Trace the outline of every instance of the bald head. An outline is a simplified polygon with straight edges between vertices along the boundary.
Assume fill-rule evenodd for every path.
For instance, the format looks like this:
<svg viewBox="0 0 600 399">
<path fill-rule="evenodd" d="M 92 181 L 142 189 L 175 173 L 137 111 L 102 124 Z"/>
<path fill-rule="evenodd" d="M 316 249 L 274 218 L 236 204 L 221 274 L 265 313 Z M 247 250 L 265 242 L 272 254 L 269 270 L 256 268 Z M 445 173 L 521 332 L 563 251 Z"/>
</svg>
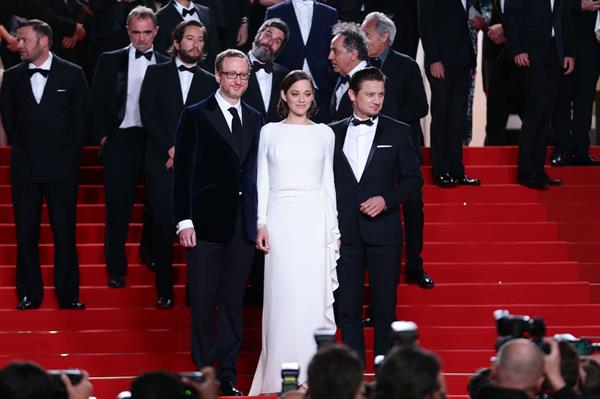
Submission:
<svg viewBox="0 0 600 399">
<path fill-rule="evenodd" d="M 510 341 L 503 345 L 498 353 L 497 362 L 495 369 L 494 380 L 498 386 L 506 388 L 520 389 L 534 394 L 538 391 L 543 380 L 544 370 L 544 355 L 541 349 L 531 342 L 525 339 L 516 339 Z"/>
</svg>

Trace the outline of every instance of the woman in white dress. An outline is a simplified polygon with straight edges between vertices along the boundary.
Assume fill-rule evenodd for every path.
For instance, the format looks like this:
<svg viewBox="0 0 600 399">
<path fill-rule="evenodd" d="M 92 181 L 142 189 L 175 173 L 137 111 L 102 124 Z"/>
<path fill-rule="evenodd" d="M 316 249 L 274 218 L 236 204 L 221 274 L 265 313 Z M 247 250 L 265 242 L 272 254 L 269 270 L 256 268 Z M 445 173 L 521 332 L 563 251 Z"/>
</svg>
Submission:
<svg viewBox="0 0 600 399">
<path fill-rule="evenodd" d="M 262 351 L 249 395 L 279 392 L 281 387 L 281 364 L 287 362 L 297 362 L 300 366 L 300 383 L 305 382 L 308 363 L 317 350 L 313 335 L 320 326 L 335 329 L 333 310 L 333 292 L 337 287 L 336 261 L 339 256 L 339 235 L 333 174 L 334 133 L 327 125 L 314 123 L 309 119 L 317 110 L 314 98 L 314 87 L 311 79 L 305 72 L 297 70 L 289 73 L 283 81 L 278 111 L 286 119 L 277 123 L 269 123 L 262 128 L 259 142 L 257 179 L 258 197 L 258 218 L 257 247 L 265 253 L 264 304 L 262 322 Z"/>
</svg>

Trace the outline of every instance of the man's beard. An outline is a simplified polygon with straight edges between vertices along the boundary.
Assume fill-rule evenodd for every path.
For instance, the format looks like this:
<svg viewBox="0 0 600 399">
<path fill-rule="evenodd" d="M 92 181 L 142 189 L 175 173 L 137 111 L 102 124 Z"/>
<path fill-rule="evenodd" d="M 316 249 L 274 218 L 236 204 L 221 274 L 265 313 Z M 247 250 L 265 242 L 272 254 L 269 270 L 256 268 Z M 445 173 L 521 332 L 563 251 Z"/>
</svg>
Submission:
<svg viewBox="0 0 600 399">
<path fill-rule="evenodd" d="M 252 53 L 259 61 L 264 63 L 266 62 L 270 62 L 274 61 L 278 54 L 279 53 L 274 53 L 269 50 L 268 50 L 261 46 L 260 45 L 258 40 L 253 41 L 252 49 Z"/>
<path fill-rule="evenodd" d="M 180 49 L 178 55 L 182 62 L 189 64 L 201 63 L 203 55 L 201 51 L 199 56 L 193 56 L 188 52 L 184 50 Z"/>
</svg>

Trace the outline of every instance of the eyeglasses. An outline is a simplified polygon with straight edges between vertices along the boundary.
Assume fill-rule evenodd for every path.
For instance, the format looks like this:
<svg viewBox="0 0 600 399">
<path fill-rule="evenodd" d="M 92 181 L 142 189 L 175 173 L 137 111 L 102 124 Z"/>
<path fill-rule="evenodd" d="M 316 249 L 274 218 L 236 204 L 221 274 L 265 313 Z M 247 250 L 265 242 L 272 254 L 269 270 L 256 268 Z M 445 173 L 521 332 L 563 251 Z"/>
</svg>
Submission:
<svg viewBox="0 0 600 399">
<path fill-rule="evenodd" d="M 243 73 L 229 72 L 219 71 L 220 74 L 225 75 L 228 79 L 233 80 L 237 79 L 238 77 L 242 80 L 245 81 L 249 79 L 250 75 L 250 73 Z"/>
</svg>

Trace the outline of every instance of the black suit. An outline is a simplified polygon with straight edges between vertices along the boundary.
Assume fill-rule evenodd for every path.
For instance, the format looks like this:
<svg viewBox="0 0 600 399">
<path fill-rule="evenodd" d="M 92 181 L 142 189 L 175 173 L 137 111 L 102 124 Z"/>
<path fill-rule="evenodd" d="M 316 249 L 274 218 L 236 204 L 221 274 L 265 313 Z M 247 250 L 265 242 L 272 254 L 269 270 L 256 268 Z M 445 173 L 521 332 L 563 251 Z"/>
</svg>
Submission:
<svg viewBox="0 0 600 399">
<path fill-rule="evenodd" d="M 149 218 L 154 260 L 157 266 L 156 275 L 157 296 L 162 297 L 173 297 L 172 281 L 173 235 L 173 211 L 171 190 L 173 182 L 172 169 L 166 169 L 165 164 L 169 158 L 168 151 L 174 144 L 174 135 L 180 115 L 184 107 L 194 104 L 210 96 L 218 87 L 213 75 L 196 65 L 193 79 L 184 104 L 180 83 L 180 73 L 191 73 L 178 71 L 175 61 L 167 63 L 152 65 L 147 69 L 142 86 L 139 103 L 142 120 L 146 136 L 144 163 L 145 182 L 144 193 Z"/>
<path fill-rule="evenodd" d="M 467 128 L 467 104 L 472 81 L 471 75 L 475 65 L 475 52 L 472 46 L 468 26 L 468 15 L 466 10 L 470 7 L 471 0 L 467 0 L 467 5 L 465 9 L 460 0 L 419 0 L 419 30 L 425 54 L 425 68 L 431 88 L 431 150 L 434 175 L 449 174 L 455 176 L 464 175 L 464 167 L 462 163 L 462 146 Z M 445 72 L 445 79 L 434 78 L 430 72 L 430 65 L 437 62 L 442 62 Z"/>
<path fill-rule="evenodd" d="M 374 138 L 361 179 L 357 181 L 343 150 L 351 117 L 330 125 L 336 136 L 334 170 L 339 226 L 342 238 L 341 255 L 338 264 L 338 276 L 340 285 L 338 291 L 339 324 L 341 328 L 344 342 L 365 358 L 365 347 L 361 311 L 363 299 L 365 265 L 368 271 L 371 290 L 371 302 L 375 331 L 375 355 L 385 354 L 391 345 L 390 334 L 390 323 L 395 320 L 396 288 L 400 267 L 400 256 L 402 241 L 402 229 L 399 211 L 399 205 L 405 202 L 421 188 L 423 181 L 419 168 L 419 158 L 410 137 L 410 129 L 407 125 L 380 114 Z M 375 218 L 370 218 L 359 211 L 360 204 L 372 196 L 384 196 L 387 208 Z"/>
<path fill-rule="evenodd" d="M 219 361 L 218 378 L 235 383 L 236 373 L 235 366 L 241 346 L 243 295 L 255 248 L 257 204 L 256 179 L 256 162 L 259 132 L 263 122 L 259 113 L 242 102 L 243 143 L 239 148 L 214 95 L 199 103 L 184 109 L 175 136 L 175 146 L 173 199 L 176 222 L 191 219 L 195 227 L 197 246 L 187 251 L 188 279 L 192 312 L 191 343 L 192 358 L 197 367 L 209 366 Z"/>
<path fill-rule="evenodd" d="M 397 33 L 393 45 L 394 49 L 413 58 L 416 58 L 418 48 L 419 38 L 417 4 L 417 0 L 383 0 L 383 12 L 391 17 L 397 28 Z"/>
<path fill-rule="evenodd" d="M 260 88 L 255 71 L 251 74 L 249 79 L 248 88 L 243 97 L 244 102 L 260 112 L 264 119 L 265 123 L 282 121 L 282 118 L 277 111 L 277 105 L 280 97 L 281 83 L 289 71 L 284 67 L 276 63 L 273 64 L 272 83 L 270 93 L 270 97 L 268 109 L 265 109 L 265 107 Z"/>
<path fill-rule="evenodd" d="M 127 269 L 127 260 L 125 254 L 125 245 L 130 217 L 143 160 L 145 148 L 145 134 L 142 127 L 120 128 L 126 114 L 129 74 L 129 47 L 115 51 L 103 53 L 100 57 L 95 72 L 92 88 L 94 119 L 93 134 L 98 143 L 105 135 L 107 139 L 102 148 L 102 160 L 104 164 L 104 172 L 106 215 L 105 255 L 109 277 L 119 279 L 124 277 Z M 154 57 L 157 63 L 169 61 L 167 57 L 155 52 Z"/>
<path fill-rule="evenodd" d="M 17 239 L 17 292 L 20 298 L 27 296 L 35 303 L 40 303 L 43 297 L 43 287 L 38 248 L 42 198 L 46 198 L 54 238 L 55 264 L 54 276 L 56 293 L 60 303 L 66 304 L 78 300 L 79 276 L 75 229 L 76 221 L 76 207 L 80 157 L 89 109 L 89 90 L 81 68 L 54 55 L 40 104 L 35 100 L 31 87 L 28 63 L 21 63 L 5 72 L 0 97 L 0 108 L 6 132 L 12 145 L 11 160 L 11 179 Z"/>
<path fill-rule="evenodd" d="M 159 30 L 154 40 L 154 44 L 158 52 L 166 54 L 168 49 L 171 47 L 173 42 L 172 33 L 177 25 L 184 20 L 174 5 L 175 0 L 170 0 L 167 4 L 160 9 L 156 14 L 158 20 Z M 220 51 L 221 47 L 214 20 L 211 10 L 203 5 L 192 3 L 195 7 L 196 13 L 199 19 L 205 27 L 206 31 L 205 45 L 204 50 L 207 56 L 202 65 L 207 71 L 214 71 L 214 63 L 216 56 Z"/>
<path fill-rule="evenodd" d="M 600 46 L 597 41 L 594 30 L 597 12 L 585 12 L 581 10 L 581 1 L 569 0 L 568 4 L 574 6 L 573 25 L 575 29 L 575 45 L 574 54 L 576 58 L 576 67 L 572 74 L 561 77 L 559 93 L 555 110 L 553 114 L 552 127 L 556 141 L 555 151 L 573 154 L 579 158 L 585 157 L 588 153 L 590 143 L 589 136 L 591 125 L 593 105 L 596 91 L 596 85 L 600 68 Z"/>
<path fill-rule="evenodd" d="M 546 156 L 547 134 L 550 123 L 550 115 L 556 100 L 564 56 L 573 56 L 572 47 L 572 28 L 569 9 L 565 4 L 565 0 L 556 0 L 552 10 L 549 0 L 505 0 L 504 28 L 508 41 L 508 49 L 512 57 L 522 53 L 528 53 L 531 66 L 518 69 L 525 99 L 525 114 L 519 142 L 518 173 L 519 178 L 533 178 L 544 173 L 544 165 Z"/>
</svg>

